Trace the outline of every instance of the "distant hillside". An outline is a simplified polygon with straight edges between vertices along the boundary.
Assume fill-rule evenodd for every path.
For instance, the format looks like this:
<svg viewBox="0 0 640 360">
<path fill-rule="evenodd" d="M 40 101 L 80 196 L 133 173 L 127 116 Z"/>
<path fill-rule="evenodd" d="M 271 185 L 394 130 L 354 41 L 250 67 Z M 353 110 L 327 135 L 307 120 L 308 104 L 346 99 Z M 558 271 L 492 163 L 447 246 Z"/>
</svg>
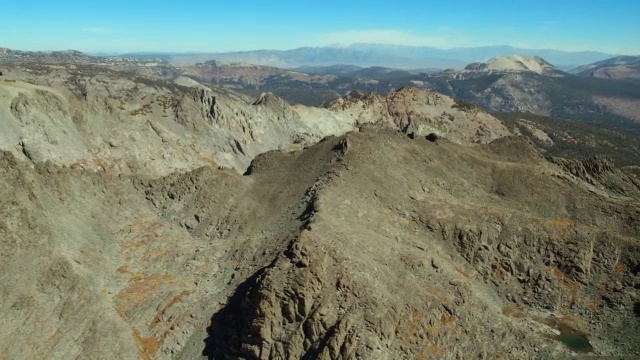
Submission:
<svg viewBox="0 0 640 360">
<path fill-rule="evenodd" d="M 640 56 L 621 56 L 582 66 L 570 71 L 572 73 L 583 76 L 612 79 L 640 79 Z"/>
<path fill-rule="evenodd" d="M 640 88 L 637 83 L 621 80 L 608 80 L 592 77 L 578 76 L 562 72 L 556 69 L 547 67 L 542 71 L 532 71 L 528 69 L 498 69 L 488 63 L 484 65 L 475 65 L 462 71 L 449 71 L 423 79 L 424 87 L 477 104 L 492 111 L 528 113 L 601 123 L 615 123 L 621 126 L 625 124 L 633 126 L 632 122 L 640 122 L 640 112 L 633 111 L 640 106 Z"/>
<path fill-rule="evenodd" d="M 517 72 L 524 71 L 532 72 L 543 75 L 562 75 L 562 71 L 557 68 L 540 57 L 536 56 L 527 56 L 516 54 L 506 56 L 493 58 L 484 63 L 473 63 L 465 67 L 464 70 L 475 71 L 483 71 L 487 72 L 500 71 L 513 71 Z"/>
<path fill-rule="evenodd" d="M 196 78 L 199 81 L 211 84 L 229 84 L 227 85 L 237 84 L 241 86 L 249 85 L 258 86 L 263 79 L 270 76 L 279 75 L 288 73 L 287 70 L 271 67 L 242 63 L 227 63 L 216 61 L 209 61 L 207 62 L 198 64 L 191 66 L 182 66 L 183 75 Z"/>
<path fill-rule="evenodd" d="M 502 120 L 511 131 L 528 136 L 538 148 L 542 150 L 547 156 L 553 156 L 578 159 L 586 159 L 596 156 L 605 156 L 611 158 L 616 166 L 622 167 L 627 172 L 640 175 L 640 127 L 633 129 L 623 129 L 580 121 L 518 113 L 494 113 L 493 115 Z"/>
<path fill-rule="evenodd" d="M 311 74 L 326 74 L 342 76 L 349 76 L 354 73 L 364 68 L 357 66 L 353 65 L 337 64 L 336 65 L 324 66 L 302 66 L 292 69 L 293 70 Z"/>
<path fill-rule="evenodd" d="M 47 52 L 43 51 L 28 51 L 14 50 L 0 47 L 0 63 L 40 63 L 44 64 L 59 63 L 75 63 L 101 65 L 130 64 L 142 65 L 143 64 L 149 66 L 153 63 L 165 63 L 160 59 L 147 59 L 118 56 L 92 56 L 76 50 L 54 51 Z"/>
<path fill-rule="evenodd" d="M 118 56 L 93 56 L 74 50 L 45 52 L 23 51 L 15 50 L 4 48 L 0 48 L 0 65 L 6 64 L 13 65 L 29 63 L 38 65 L 49 64 L 73 64 L 88 65 L 99 68 L 105 68 L 122 71 L 128 71 L 137 75 L 142 75 L 158 77 L 165 79 L 174 79 L 180 75 L 180 70 L 169 63 L 161 59 L 143 59 Z"/>
<path fill-rule="evenodd" d="M 349 47 L 339 48 L 326 47 L 326 48 L 305 47 L 291 50 L 265 50 L 211 54 L 212 59 L 227 61 L 238 61 L 285 68 L 293 68 L 303 66 L 328 66 L 338 64 L 344 64 L 365 67 L 379 66 L 403 69 L 422 68 L 460 68 L 466 64 L 463 60 L 439 57 L 407 56 L 397 55 L 384 50 L 376 51 Z"/>
</svg>

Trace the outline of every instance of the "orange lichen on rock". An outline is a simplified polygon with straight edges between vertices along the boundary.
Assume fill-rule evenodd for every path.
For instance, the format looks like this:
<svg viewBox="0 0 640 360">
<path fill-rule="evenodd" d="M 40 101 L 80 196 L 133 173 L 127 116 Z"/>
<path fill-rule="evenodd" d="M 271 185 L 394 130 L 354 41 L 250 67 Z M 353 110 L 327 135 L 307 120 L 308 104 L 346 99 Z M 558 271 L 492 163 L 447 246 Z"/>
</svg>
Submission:
<svg viewBox="0 0 640 360">
<path fill-rule="evenodd" d="M 627 272 L 627 270 L 624 264 L 620 262 L 618 262 L 614 265 L 613 270 L 613 271 L 623 274 Z"/>
<path fill-rule="evenodd" d="M 428 359 L 439 358 L 443 355 L 444 351 L 444 347 L 437 346 L 430 341 L 427 341 L 427 344 L 421 348 L 420 352 L 417 354 L 416 359 L 419 360 Z"/>
<path fill-rule="evenodd" d="M 155 359 L 158 350 L 160 346 L 160 342 L 154 337 L 143 337 L 138 329 L 133 328 L 133 333 L 138 349 L 138 353 L 139 359 L 146 360 L 150 360 Z"/>
<path fill-rule="evenodd" d="M 147 274 L 143 273 L 134 273 L 126 287 L 117 294 L 117 311 L 126 318 L 126 314 L 131 310 L 151 296 L 162 291 L 162 285 L 175 282 L 175 279 L 172 275 L 156 273 L 151 273 Z"/>
<path fill-rule="evenodd" d="M 472 279 L 473 277 L 473 275 L 467 271 L 463 269 L 456 267 L 455 266 L 455 270 L 465 278 L 468 279 Z"/>
<path fill-rule="evenodd" d="M 167 310 L 176 304 L 181 302 L 185 298 L 194 292 L 191 290 L 184 290 L 179 294 L 175 296 L 159 311 L 151 322 L 150 326 L 153 327 L 160 323 L 162 318 L 165 314 Z"/>
<path fill-rule="evenodd" d="M 122 249 L 128 250 L 138 248 L 148 244 L 150 240 L 154 239 L 158 240 L 160 239 L 167 238 L 167 235 L 156 236 L 155 231 L 165 227 L 165 225 L 161 223 L 153 221 L 142 221 L 137 223 L 132 224 L 129 230 L 135 235 L 131 241 L 126 241 L 121 244 Z"/>
<path fill-rule="evenodd" d="M 570 234 L 571 229 L 579 225 L 577 223 L 571 220 L 565 219 L 548 219 L 544 221 L 545 225 L 552 228 L 554 232 L 553 233 L 553 238 L 558 239 L 566 239 Z"/>
<path fill-rule="evenodd" d="M 454 322 L 457 318 L 455 316 L 451 315 L 442 314 L 440 321 L 443 325 L 447 325 Z"/>
<path fill-rule="evenodd" d="M 549 227 L 553 230 L 553 238 L 559 240 L 563 240 L 568 238 L 571 234 L 572 230 L 577 229 L 587 230 L 594 231 L 605 231 L 607 232 L 611 230 L 609 229 L 597 227 L 597 228 L 591 225 L 586 224 L 574 221 L 575 220 L 555 218 L 557 219 L 537 219 L 536 222 L 542 225 Z"/>
</svg>

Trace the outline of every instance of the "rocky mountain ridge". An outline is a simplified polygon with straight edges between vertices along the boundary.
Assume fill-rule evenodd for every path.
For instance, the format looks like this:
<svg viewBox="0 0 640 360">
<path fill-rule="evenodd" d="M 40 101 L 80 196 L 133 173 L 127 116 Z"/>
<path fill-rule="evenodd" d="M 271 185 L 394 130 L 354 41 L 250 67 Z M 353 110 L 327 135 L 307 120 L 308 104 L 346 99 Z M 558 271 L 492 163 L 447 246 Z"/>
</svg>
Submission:
<svg viewBox="0 0 640 360">
<path fill-rule="evenodd" d="M 597 156 L 601 156 L 612 160 L 614 164 L 626 171 L 637 173 L 637 164 L 640 158 L 640 130 L 620 128 L 614 128 L 596 124 L 577 122 L 569 120 L 521 113 L 500 113 L 496 116 L 514 133 L 526 136 L 531 140 L 539 151 L 547 156 L 577 159 L 582 160 Z"/>
<path fill-rule="evenodd" d="M 151 64 L 165 63 L 164 61 L 157 59 L 143 60 L 125 57 L 111 56 L 106 57 L 100 56 L 93 56 L 76 50 L 54 51 L 44 52 L 46 51 L 28 51 L 14 50 L 0 47 L 0 62 L 5 63 L 41 63 L 45 64 L 58 63 L 70 64 L 68 63 L 89 64 L 137 64 L 143 66 L 152 66 Z"/>
<path fill-rule="evenodd" d="M 274 151 L 256 157 L 245 177 L 231 171 L 206 167 L 153 180 L 39 164 L 32 168 L 9 153 L 2 153 L 0 206 L 3 255 L 0 309 L 3 315 L 2 355 L 8 358 L 114 358 L 163 359 L 380 358 L 466 358 L 473 357 L 554 358 L 571 357 L 572 351 L 556 339 L 557 334 L 587 337 L 597 355 L 638 356 L 633 303 L 637 303 L 638 223 L 640 207 L 636 199 L 623 197 L 592 185 L 541 157 L 525 139 L 506 138 L 472 148 L 442 140 L 412 139 L 396 130 L 366 130 L 329 138 L 301 152 Z M 36 347 L 23 339 L 41 338 Z"/>
<path fill-rule="evenodd" d="M 4 62 L 0 87 L 0 187 L 0 358 L 94 359 L 351 359 L 568 358 L 585 355 L 632 357 L 639 355 L 640 182 L 603 156 L 583 161 L 544 155 L 532 139 L 556 141 L 547 129 L 524 119 L 515 128 L 475 106 L 444 95 L 408 86 L 383 95 L 353 92 L 317 108 L 291 104 L 270 92 L 251 97 L 223 88 L 154 73 L 142 66 L 124 70 L 93 64 Z"/>
</svg>

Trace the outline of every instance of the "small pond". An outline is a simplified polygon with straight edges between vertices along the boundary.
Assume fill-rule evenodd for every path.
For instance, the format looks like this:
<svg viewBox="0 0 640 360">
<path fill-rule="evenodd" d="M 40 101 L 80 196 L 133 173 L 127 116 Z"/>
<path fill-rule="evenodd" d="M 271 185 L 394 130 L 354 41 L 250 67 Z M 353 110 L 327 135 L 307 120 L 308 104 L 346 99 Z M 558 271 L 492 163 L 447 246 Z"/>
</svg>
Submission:
<svg viewBox="0 0 640 360">
<path fill-rule="evenodd" d="M 576 352 L 584 353 L 591 352 L 594 350 L 586 335 L 582 332 L 575 329 L 562 321 L 558 319 L 547 319 L 545 322 L 550 326 L 559 331 L 559 335 L 549 336 L 553 339 L 561 342 L 572 350 Z"/>
</svg>

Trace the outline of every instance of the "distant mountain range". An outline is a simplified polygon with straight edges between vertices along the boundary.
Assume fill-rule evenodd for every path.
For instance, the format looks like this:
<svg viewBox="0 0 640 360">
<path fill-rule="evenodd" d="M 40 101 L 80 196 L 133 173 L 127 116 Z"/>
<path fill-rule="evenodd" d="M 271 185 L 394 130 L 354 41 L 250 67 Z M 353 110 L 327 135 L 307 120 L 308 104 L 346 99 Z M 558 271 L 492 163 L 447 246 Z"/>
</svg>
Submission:
<svg viewBox="0 0 640 360">
<path fill-rule="evenodd" d="M 405 86 L 412 86 L 437 92 L 475 104 L 491 111 L 527 113 L 626 126 L 637 127 L 640 122 L 640 86 L 632 79 L 604 79 L 585 74 L 575 75 L 561 70 L 540 57 L 520 55 L 509 55 L 467 65 L 464 69 L 434 72 L 406 70 L 381 67 L 363 68 L 351 65 L 313 66 L 300 67 L 293 71 L 270 67 L 236 63 L 225 63 L 213 61 L 193 66 L 182 66 L 183 75 L 204 84 L 240 89 L 254 95 L 264 92 L 271 92 L 292 102 L 310 105 L 319 105 L 334 98 L 356 91 L 367 93 L 374 92 L 383 95 Z"/>
<path fill-rule="evenodd" d="M 402 46 L 371 44 L 356 44 L 345 47 L 306 47 L 289 50 L 262 50 L 238 52 L 210 53 L 132 53 L 121 56 L 143 59 L 162 59 L 177 65 L 189 65 L 211 60 L 228 61 L 237 61 L 283 68 L 297 68 L 303 66 L 327 66 L 339 64 L 367 67 L 376 66 L 404 69 L 424 69 L 435 68 L 444 69 L 449 68 L 460 69 L 472 62 L 482 62 L 494 57 L 516 54 L 542 57 L 560 69 L 569 70 L 584 64 L 592 63 L 614 57 L 616 55 L 592 51 L 571 52 L 548 49 L 527 49 L 508 46 L 492 46 L 465 48 L 442 49 L 430 47 Z"/>
<path fill-rule="evenodd" d="M 640 87 L 637 82 L 629 79 L 606 79 L 590 76 L 570 74 L 552 66 L 542 58 L 516 55 L 493 59 L 485 63 L 469 65 L 464 71 L 447 71 L 423 78 L 422 87 L 480 105 L 485 108 L 497 112 L 518 112 L 611 124 L 636 126 L 640 121 Z M 636 122 L 636 125 L 629 124 L 629 120 Z"/>
<path fill-rule="evenodd" d="M 638 127 L 640 123 L 640 87 L 636 78 L 627 76 L 636 64 L 634 57 L 618 57 L 582 67 L 577 75 L 563 71 L 539 56 L 511 55 L 496 57 L 484 62 L 474 62 L 459 70 L 436 71 L 432 69 L 408 70 L 378 66 L 365 68 L 354 65 L 305 66 L 290 70 L 262 65 L 225 61 L 209 61 L 193 65 L 175 65 L 163 60 L 138 59 L 122 57 L 93 57 L 74 51 L 44 53 L 15 51 L 0 48 L 0 63 L 23 62 L 27 61 L 43 63 L 67 62 L 87 64 L 132 72 L 133 76 L 140 75 L 159 77 L 181 86 L 205 86 L 223 87 L 241 91 L 252 96 L 258 96 L 264 92 L 271 92 L 291 102 L 317 106 L 335 98 L 356 91 L 367 93 L 375 92 L 384 95 L 403 87 L 410 86 L 437 92 L 480 106 L 490 111 L 527 113 L 624 126 Z"/>
</svg>

